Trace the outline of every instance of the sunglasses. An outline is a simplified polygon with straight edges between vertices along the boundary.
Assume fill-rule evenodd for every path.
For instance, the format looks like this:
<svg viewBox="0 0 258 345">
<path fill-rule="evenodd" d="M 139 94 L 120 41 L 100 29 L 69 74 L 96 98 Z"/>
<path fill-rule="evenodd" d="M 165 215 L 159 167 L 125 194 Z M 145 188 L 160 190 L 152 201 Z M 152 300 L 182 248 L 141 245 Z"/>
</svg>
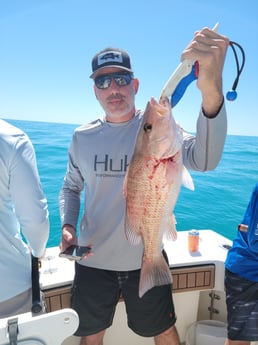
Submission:
<svg viewBox="0 0 258 345">
<path fill-rule="evenodd" d="M 133 79 L 133 75 L 132 73 L 128 73 L 122 72 L 124 73 L 115 73 L 102 75 L 95 78 L 94 81 L 95 84 L 98 89 L 108 89 L 111 84 L 112 80 L 114 80 L 117 86 L 121 87 L 124 86 L 129 85 L 132 79 Z"/>
</svg>

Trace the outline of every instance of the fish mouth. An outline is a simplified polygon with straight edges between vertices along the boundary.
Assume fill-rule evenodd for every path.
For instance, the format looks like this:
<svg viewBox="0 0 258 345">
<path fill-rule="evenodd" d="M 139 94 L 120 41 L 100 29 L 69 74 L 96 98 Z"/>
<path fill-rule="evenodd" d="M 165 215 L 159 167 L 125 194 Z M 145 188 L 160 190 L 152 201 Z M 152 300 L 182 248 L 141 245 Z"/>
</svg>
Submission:
<svg viewBox="0 0 258 345">
<path fill-rule="evenodd" d="M 174 156 L 178 153 L 173 154 L 175 155 L 163 155 L 161 159 L 162 162 L 164 159 L 164 161 L 173 160 Z"/>
<path fill-rule="evenodd" d="M 181 145 L 172 145 L 171 147 L 170 140 L 170 139 L 164 136 L 154 141 L 151 146 L 153 149 L 153 156 L 159 157 L 158 159 L 162 160 L 171 159 L 178 153 L 181 147 Z M 163 145 L 164 147 L 164 149 L 162 149 L 162 146 Z M 167 142 L 169 143 L 167 144 L 163 144 L 166 143 Z M 162 144 L 161 146 L 160 143 L 162 143 Z"/>
<path fill-rule="evenodd" d="M 180 153 L 180 151 L 177 151 L 173 154 L 167 155 L 163 155 L 159 160 L 159 162 L 166 162 L 171 161 L 169 162 L 177 161 L 178 158 L 177 158 Z"/>
<path fill-rule="evenodd" d="M 167 140 L 167 136 L 163 135 L 165 136 L 159 138 L 154 141 L 159 142 Z"/>
<path fill-rule="evenodd" d="M 162 153 L 161 153 L 158 158 L 154 153 L 153 158 L 158 161 L 162 161 L 173 160 L 175 156 L 176 156 L 179 151 L 174 152 L 168 151 L 170 152 L 166 151 Z"/>
</svg>

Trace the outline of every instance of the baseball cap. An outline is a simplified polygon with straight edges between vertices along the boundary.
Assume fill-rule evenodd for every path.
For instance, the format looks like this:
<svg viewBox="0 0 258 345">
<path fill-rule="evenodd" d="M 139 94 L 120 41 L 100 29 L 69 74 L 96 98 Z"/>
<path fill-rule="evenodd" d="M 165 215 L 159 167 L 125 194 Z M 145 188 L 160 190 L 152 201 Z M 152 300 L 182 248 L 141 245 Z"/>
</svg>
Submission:
<svg viewBox="0 0 258 345">
<path fill-rule="evenodd" d="M 92 71 L 93 73 L 89 77 L 94 79 L 94 78 L 97 72 L 106 67 L 117 67 L 123 70 L 133 73 L 131 66 L 130 58 L 127 52 L 123 50 L 109 47 L 101 51 L 94 56 L 92 60 Z"/>
</svg>

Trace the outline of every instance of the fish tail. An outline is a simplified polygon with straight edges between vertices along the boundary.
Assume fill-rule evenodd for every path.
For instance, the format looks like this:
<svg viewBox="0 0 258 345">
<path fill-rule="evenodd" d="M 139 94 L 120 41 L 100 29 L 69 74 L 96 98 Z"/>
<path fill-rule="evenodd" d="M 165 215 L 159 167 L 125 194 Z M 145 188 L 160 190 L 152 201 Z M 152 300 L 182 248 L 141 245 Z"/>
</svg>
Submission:
<svg viewBox="0 0 258 345">
<path fill-rule="evenodd" d="M 140 277 L 139 292 L 139 297 L 141 298 L 147 291 L 156 286 L 171 284 L 172 282 L 172 275 L 169 268 L 167 263 L 162 255 L 161 255 L 153 260 L 148 260 L 143 258 L 143 260 Z"/>
</svg>

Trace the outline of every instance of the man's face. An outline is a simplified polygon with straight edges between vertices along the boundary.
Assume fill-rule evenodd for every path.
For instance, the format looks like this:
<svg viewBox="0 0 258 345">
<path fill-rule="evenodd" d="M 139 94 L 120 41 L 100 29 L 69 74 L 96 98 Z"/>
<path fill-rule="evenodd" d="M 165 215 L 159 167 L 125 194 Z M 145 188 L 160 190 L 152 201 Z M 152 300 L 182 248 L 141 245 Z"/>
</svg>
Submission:
<svg viewBox="0 0 258 345">
<path fill-rule="evenodd" d="M 132 78 L 129 83 L 121 86 L 117 84 L 113 77 L 113 76 L 117 77 L 117 74 L 122 73 L 121 79 L 123 78 L 123 74 L 127 72 L 118 68 L 108 67 L 103 69 L 95 76 L 94 80 L 99 77 L 102 77 L 107 75 L 111 75 L 111 83 L 110 81 L 106 83 L 107 88 L 98 88 L 94 83 L 94 90 L 96 97 L 100 103 L 106 114 L 107 121 L 112 122 L 123 122 L 127 121 L 134 115 L 135 111 L 135 96 L 138 90 L 139 82 L 137 78 Z"/>
</svg>

